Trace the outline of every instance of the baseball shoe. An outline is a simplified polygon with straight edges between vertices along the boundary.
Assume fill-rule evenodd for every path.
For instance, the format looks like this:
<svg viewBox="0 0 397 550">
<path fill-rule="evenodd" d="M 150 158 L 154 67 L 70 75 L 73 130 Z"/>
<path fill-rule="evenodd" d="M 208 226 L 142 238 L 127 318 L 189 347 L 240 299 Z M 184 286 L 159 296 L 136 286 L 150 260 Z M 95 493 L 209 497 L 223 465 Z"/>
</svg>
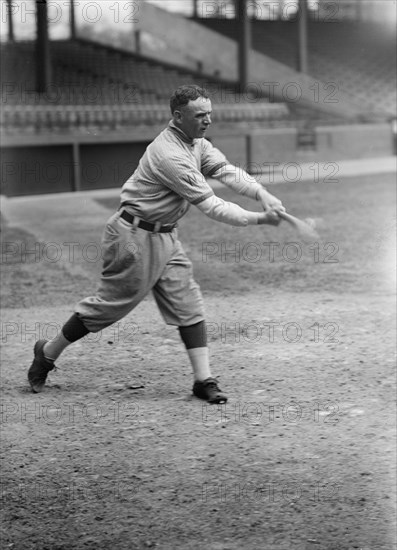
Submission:
<svg viewBox="0 0 397 550">
<path fill-rule="evenodd" d="M 193 394 L 197 397 L 206 400 L 211 404 L 221 404 L 227 402 L 227 397 L 221 393 L 221 391 L 217 384 L 217 381 L 213 378 L 208 378 L 203 381 L 195 381 L 193 387 Z"/>
<path fill-rule="evenodd" d="M 55 366 L 54 362 L 49 360 L 45 358 L 43 350 L 44 346 L 47 342 L 47 340 L 40 340 L 35 343 L 34 349 L 34 359 L 30 368 L 28 372 L 28 380 L 32 389 L 33 393 L 40 393 L 44 387 L 47 376 L 49 371 L 53 370 Z"/>
</svg>

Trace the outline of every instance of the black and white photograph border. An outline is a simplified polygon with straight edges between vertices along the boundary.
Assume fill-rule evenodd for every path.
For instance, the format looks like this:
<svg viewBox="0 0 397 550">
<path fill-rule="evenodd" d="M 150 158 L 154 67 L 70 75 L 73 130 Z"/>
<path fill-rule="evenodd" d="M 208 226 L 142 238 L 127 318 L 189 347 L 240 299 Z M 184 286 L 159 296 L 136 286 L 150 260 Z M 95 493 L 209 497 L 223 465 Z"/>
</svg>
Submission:
<svg viewBox="0 0 397 550">
<path fill-rule="evenodd" d="M 396 1 L 389 0 L 0 0 L 1 260 L 1 388 L 0 547 L 15 550 L 141 550 L 391 550 L 396 549 L 396 297 Z"/>
</svg>

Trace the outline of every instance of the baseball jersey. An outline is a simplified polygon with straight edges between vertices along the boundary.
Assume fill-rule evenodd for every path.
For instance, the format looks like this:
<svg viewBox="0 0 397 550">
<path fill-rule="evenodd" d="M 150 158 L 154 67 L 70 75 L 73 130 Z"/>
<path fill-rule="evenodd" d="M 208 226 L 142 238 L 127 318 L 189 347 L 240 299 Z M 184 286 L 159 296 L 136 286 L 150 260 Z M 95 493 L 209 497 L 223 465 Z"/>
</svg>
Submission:
<svg viewBox="0 0 397 550">
<path fill-rule="evenodd" d="M 160 222 L 164 224 L 172 224 L 177 222 L 188 210 L 191 204 L 197 205 L 215 194 L 204 177 L 210 177 L 222 167 L 227 165 L 227 161 L 224 155 L 205 138 L 193 139 L 188 138 L 171 120 L 168 125 L 147 148 L 136 170 L 123 186 L 121 192 L 121 205 L 128 205 L 128 210 L 138 217 L 151 222 Z"/>
</svg>

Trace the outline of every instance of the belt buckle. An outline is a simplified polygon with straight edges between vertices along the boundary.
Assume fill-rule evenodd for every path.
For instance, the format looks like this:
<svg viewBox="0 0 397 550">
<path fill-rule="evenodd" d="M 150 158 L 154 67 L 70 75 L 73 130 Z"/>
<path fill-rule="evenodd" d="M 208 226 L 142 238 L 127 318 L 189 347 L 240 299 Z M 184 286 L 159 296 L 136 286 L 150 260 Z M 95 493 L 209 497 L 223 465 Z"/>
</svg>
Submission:
<svg viewBox="0 0 397 550">
<path fill-rule="evenodd" d="M 153 233 L 155 233 L 159 232 L 162 226 L 161 222 L 156 222 L 152 225 L 154 225 Z"/>
</svg>

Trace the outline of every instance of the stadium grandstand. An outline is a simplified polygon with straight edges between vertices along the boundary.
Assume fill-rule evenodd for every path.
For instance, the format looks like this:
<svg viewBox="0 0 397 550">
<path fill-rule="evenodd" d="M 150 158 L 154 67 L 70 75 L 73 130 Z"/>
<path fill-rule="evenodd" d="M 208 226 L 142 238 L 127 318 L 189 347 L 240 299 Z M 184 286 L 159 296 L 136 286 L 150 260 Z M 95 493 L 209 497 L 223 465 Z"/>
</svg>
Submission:
<svg viewBox="0 0 397 550">
<path fill-rule="evenodd" d="M 135 168 L 147 145 L 170 120 L 169 98 L 173 90 L 181 84 L 194 83 L 209 89 L 214 106 L 214 123 L 208 137 L 225 152 L 231 161 L 249 168 L 254 173 L 264 161 L 277 162 L 368 158 L 393 154 L 396 96 L 395 14 L 389 10 L 391 2 L 323 2 L 297 1 L 235 2 L 198 0 L 114 2 L 14 1 L 2 0 L 1 82 L 2 194 L 15 195 L 119 187 Z"/>
</svg>

